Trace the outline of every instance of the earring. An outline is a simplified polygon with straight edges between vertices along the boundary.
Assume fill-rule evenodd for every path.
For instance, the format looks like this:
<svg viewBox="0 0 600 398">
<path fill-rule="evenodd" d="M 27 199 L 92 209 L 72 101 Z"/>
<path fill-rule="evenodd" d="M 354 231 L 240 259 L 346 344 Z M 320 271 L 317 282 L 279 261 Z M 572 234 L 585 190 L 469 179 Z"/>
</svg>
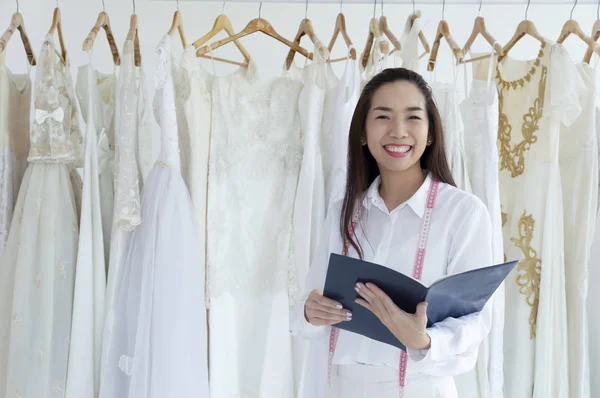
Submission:
<svg viewBox="0 0 600 398">
<path fill-rule="evenodd" d="M 431 145 L 433 141 L 434 140 L 430 139 L 427 141 L 427 145 Z"/>
<path fill-rule="evenodd" d="M 364 146 L 367 144 L 366 140 L 364 136 L 362 136 L 361 139 L 361 145 Z"/>
</svg>

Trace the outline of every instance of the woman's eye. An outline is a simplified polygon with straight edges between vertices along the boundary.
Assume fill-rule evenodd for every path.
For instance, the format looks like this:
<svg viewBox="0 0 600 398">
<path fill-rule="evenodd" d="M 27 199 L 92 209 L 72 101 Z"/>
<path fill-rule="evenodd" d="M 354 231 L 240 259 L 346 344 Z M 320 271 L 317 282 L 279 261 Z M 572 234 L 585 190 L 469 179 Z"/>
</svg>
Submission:
<svg viewBox="0 0 600 398">
<path fill-rule="evenodd" d="M 418 116 L 414 115 L 412 116 L 410 116 L 409 119 L 416 120 L 420 120 L 422 119 Z"/>
<path fill-rule="evenodd" d="M 380 115 L 375 118 L 378 119 L 389 120 L 389 116 L 384 115 Z"/>
</svg>

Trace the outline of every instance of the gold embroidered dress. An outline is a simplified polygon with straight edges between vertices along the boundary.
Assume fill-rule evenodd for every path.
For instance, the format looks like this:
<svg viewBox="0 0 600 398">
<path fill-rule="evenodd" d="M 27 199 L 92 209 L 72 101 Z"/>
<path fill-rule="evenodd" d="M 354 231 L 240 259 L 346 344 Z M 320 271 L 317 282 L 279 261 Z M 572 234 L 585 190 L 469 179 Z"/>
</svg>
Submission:
<svg viewBox="0 0 600 398">
<path fill-rule="evenodd" d="M 579 105 L 576 93 L 564 88 L 566 84 L 559 85 L 565 68 L 575 68 L 563 46 L 546 41 L 540 45 L 538 56 L 534 60 L 522 61 L 507 57 L 498 65 L 496 79 L 499 97 L 499 129 L 498 133 L 499 177 L 505 256 L 507 260 L 522 259 L 506 281 L 506 316 L 504 333 L 505 373 L 505 396 L 510 398 L 553 397 L 568 397 L 568 349 L 567 340 L 562 193 L 559 166 L 559 149 L 560 123 L 569 124 L 578 116 Z"/>
</svg>

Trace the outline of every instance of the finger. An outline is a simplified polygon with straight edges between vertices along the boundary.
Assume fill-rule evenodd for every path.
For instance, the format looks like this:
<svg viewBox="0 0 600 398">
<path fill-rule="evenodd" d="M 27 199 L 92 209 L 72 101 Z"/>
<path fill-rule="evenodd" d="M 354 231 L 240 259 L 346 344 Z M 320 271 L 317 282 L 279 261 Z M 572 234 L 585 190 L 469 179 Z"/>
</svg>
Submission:
<svg viewBox="0 0 600 398">
<path fill-rule="evenodd" d="M 339 322 L 352 320 L 352 316 L 350 315 L 346 315 L 334 314 L 323 311 L 317 310 L 311 310 L 309 316 L 311 317 L 318 318 L 324 320 L 329 320 Z"/>
<path fill-rule="evenodd" d="M 390 316 L 389 311 L 385 307 L 381 301 L 374 293 L 371 289 L 364 284 L 358 282 L 357 286 L 357 292 L 370 304 L 373 311 L 377 313 L 379 318 L 383 320 L 384 318 Z"/>
<path fill-rule="evenodd" d="M 371 283 L 367 283 L 366 285 L 369 290 L 378 298 L 386 309 L 390 314 L 397 312 L 399 308 L 386 293 L 382 290 L 376 285 Z"/>
<path fill-rule="evenodd" d="M 323 305 L 316 301 L 310 300 L 312 301 L 307 302 L 307 308 L 317 310 L 344 317 L 350 316 L 351 318 L 352 314 L 349 311 L 345 309 L 341 309 L 333 308 Z"/>
<path fill-rule="evenodd" d="M 427 302 L 422 302 L 417 305 L 416 315 L 415 313 L 416 319 L 426 324 L 427 322 L 427 309 L 428 305 Z"/>
<path fill-rule="evenodd" d="M 335 324 L 340 323 L 340 322 L 332 320 L 326 320 L 318 318 L 311 318 L 309 321 L 312 325 L 317 326 L 330 326 Z"/>
<path fill-rule="evenodd" d="M 319 296 L 314 299 L 318 303 L 324 306 L 334 309 L 343 309 L 342 305 L 338 302 L 328 298 L 322 295 Z"/>
<path fill-rule="evenodd" d="M 373 313 L 377 316 L 379 315 L 373 310 L 373 309 L 369 303 L 366 300 L 359 298 L 355 300 L 356 303 L 367 309 Z"/>
</svg>

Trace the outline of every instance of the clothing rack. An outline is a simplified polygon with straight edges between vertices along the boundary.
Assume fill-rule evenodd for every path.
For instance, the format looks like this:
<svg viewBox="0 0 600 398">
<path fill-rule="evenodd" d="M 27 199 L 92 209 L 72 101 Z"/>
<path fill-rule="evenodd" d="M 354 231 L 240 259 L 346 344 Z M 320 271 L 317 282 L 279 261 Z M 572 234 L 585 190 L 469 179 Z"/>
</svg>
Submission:
<svg viewBox="0 0 600 398">
<path fill-rule="evenodd" d="M 499 6 L 520 5 L 527 6 L 527 4 L 534 5 L 554 5 L 573 6 L 575 2 L 571 0 L 481 0 L 414 0 L 383 0 L 385 4 L 414 5 L 417 7 L 424 5 L 441 5 L 445 2 L 446 6 L 453 5 L 468 5 Z M 262 3 L 306 3 L 306 0 L 263 0 Z M 342 0 L 341 4 L 374 4 L 373 0 Z M 586 5 L 592 5 L 597 6 L 600 2 L 597 0 L 577 0 L 577 6 Z M 324 3 L 335 3 L 339 4 L 341 0 L 310 0 L 307 2 L 311 4 Z M 245 2 L 257 3 L 260 1 L 254 0 L 226 0 L 226 3 Z M 179 0 L 182 2 L 204 2 L 208 1 L 217 2 L 223 2 L 223 0 Z M 166 0 L 170 2 L 176 2 L 176 0 Z M 163 2 L 165 0 L 151 0 L 154 1 L 159 1 Z M 377 0 L 377 4 L 381 3 L 381 0 Z"/>
</svg>

